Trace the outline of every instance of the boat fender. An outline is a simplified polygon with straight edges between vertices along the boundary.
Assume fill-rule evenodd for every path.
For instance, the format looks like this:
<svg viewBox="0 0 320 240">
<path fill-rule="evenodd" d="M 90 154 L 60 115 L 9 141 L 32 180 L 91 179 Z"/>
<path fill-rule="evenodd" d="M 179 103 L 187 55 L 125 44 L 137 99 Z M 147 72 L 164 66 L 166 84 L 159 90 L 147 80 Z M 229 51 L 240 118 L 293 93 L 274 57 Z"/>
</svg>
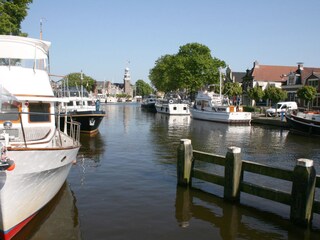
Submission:
<svg viewBox="0 0 320 240">
<path fill-rule="evenodd" d="M 2 147 L 0 144 L 1 148 L 1 153 L 0 166 L 0 170 L 5 170 L 10 171 L 14 170 L 15 166 L 15 162 L 9 158 L 8 158 L 6 154 L 7 150 L 5 146 L 2 145 Z"/>
<path fill-rule="evenodd" d="M 11 160 L 7 158 L 4 160 L 1 159 L 0 164 L 0 171 L 5 171 L 3 170 L 12 171 L 14 168 L 15 170 L 16 165 L 13 160 Z"/>
<path fill-rule="evenodd" d="M 8 167 L 6 170 L 8 171 L 11 171 L 15 169 L 15 162 L 14 161 L 9 159 L 8 161 L 7 159 Z"/>
<path fill-rule="evenodd" d="M 171 103 L 175 102 L 171 99 L 169 101 L 169 103 L 173 104 Z"/>
</svg>

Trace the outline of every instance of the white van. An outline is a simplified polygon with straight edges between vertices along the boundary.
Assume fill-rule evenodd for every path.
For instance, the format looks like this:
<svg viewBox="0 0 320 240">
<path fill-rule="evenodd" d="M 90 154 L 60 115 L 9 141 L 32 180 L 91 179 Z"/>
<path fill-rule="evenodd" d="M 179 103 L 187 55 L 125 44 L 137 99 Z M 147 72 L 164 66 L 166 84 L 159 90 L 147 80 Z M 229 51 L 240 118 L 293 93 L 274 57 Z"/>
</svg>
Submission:
<svg viewBox="0 0 320 240">
<path fill-rule="evenodd" d="M 287 112 L 289 110 L 297 110 L 298 108 L 297 103 L 295 102 L 278 102 L 275 108 L 270 108 L 266 110 L 267 117 L 268 116 L 274 116 L 282 112 Z"/>
</svg>

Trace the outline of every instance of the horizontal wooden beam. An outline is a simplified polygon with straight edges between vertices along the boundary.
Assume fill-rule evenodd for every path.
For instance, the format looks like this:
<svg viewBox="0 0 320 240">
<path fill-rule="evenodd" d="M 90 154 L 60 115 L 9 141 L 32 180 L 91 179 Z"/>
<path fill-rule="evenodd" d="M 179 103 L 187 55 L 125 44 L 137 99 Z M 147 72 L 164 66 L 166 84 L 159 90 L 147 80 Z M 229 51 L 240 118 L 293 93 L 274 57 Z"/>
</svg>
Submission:
<svg viewBox="0 0 320 240">
<path fill-rule="evenodd" d="M 225 166 L 225 158 L 224 156 L 212 154 L 199 151 L 193 150 L 193 156 L 194 160 L 199 161 L 215 164 L 223 166 Z"/>
</svg>

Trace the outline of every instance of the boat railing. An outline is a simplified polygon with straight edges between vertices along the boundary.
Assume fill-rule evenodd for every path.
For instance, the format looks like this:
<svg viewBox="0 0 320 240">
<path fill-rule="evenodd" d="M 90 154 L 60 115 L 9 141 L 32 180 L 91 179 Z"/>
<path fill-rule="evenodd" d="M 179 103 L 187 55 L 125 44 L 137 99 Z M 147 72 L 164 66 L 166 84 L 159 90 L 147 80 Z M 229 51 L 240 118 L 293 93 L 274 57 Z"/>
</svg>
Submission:
<svg viewBox="0 0 320 240">
<path fill-rule="evenodd" d="M 52 138 L 48 141 L 56 142 L 59 146 L 63 146 L 63 138 L 62 134 L 66 135 L 72 139 L 72 144 L 76 146 L 80 145 L 80 123 L 73 121 L 67 122 L 68 130 L 64 132 L 60 131 L 60 121 L 59 119 L 61 114 L 50 113 L 28 112 L 1 111 L 0 114 L 2 117 L 1 121 L 3 121 L 3 128 L 0 129 L 0 140 L 5 140 L 7 145 L 10 142 L 16 142 L 14 143 L 23 142 L 24 147 L 27 147 L 28 143 L 32 143 L 42 141 L 50 136 Z M 43 125 L 38 127 L 32 126 L 26 126 L 23 124 L 22 117 L 23 114 L 32 115 L 33 117 L 38 116 L 39 118 L 51 116 L 56 116 L 56 124 L 53 135 L 52 132 L 52 127 Z M 17 127 L 13 126 L 13 123 L 17 123 L 21 126 Z M 55 137 L 57 137 L 59 141 L 53 141 Z"/>
<path fill-rule="evenodd" d="M 161 104 L 169 104 L 167 103 L 174 104 L 188 104 L 191 102 L 188 100 L 175 98 L 171 98 L 167 99 L 163 98 L 165 99 L 157 99 L 157 102 Z"/>
<path fill-rule="evenodd" d="M 76 144 L 80 143 L 80 126 L 81 124 L 79 122 L 72 120 L 72 117 L 71 120 L 65 120 L 64 133 L 71 137 L 73 139 L 73 143 Z M 60 123 L 60 121 L 56 121 L 58 122 L 59 125 Z M 68 119 L 66 116 L 65 119 Z"/>
</svg>

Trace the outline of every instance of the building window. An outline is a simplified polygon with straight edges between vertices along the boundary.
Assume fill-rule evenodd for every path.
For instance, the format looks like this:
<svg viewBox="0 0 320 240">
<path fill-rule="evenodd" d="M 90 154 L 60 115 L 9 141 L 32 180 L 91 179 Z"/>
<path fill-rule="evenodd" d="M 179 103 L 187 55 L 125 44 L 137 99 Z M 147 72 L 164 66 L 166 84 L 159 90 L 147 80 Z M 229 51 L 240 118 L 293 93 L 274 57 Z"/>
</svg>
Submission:
<svg viewBox="0 0 320 240">
<path fill-rule="evenodd" d="M 288 92 L 287 99 L 289 101 L 295 101 L 295 93 L 293 92 Z"/>
<path fill-rule="evenodd" d="M 319 85 L 319 80 L 317 79 L 309 79 L 308 81 L 308 85 L 311 86 L 315 87 L 317 90 Z"/>
<path fill-rule="evenodd" d="M 318 93 L 316 97 L 313 101 L 312 100 L 311 107 L 315 108 L 319 108 L 320 106 L 320 96 Z"/>
<path fill-rule="evenodd" d="M 288 80 L 288 85 L 294 85 L 295 83 L 295 79 L 294 75 L 289 75 Z"/>
</svg>

